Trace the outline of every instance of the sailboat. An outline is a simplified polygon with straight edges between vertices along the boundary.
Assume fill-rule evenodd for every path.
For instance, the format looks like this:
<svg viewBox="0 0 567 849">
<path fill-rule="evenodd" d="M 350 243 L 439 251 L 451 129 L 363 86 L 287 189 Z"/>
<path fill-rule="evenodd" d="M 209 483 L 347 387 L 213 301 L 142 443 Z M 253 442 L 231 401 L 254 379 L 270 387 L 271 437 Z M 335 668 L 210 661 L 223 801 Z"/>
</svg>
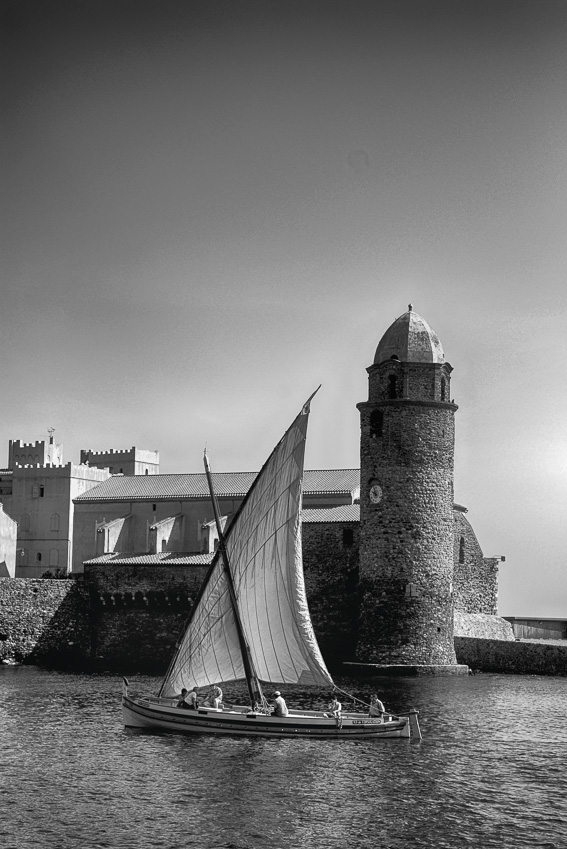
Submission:
<svg viewBox="0 0 567 849">
<path fill-rule="evenodd" d="M 287 716 L 275 716 L 264 694 L 261 682 L 336 689 L 318 646 L 307 605 L 302 564 L 300 515 L 305 443 L 312 395 L 267 459 L 224 534 L 206 452 L 204 460 L 219 540 L 218 548 L 157 696 L 136 696 L 130 693 L 128 681 L 124 679 L 122 707 L 124 726 L 152 731 L 270 737 L 365 738 L 421 738 L 416 710 L 404 716 L 373 717 L 363 712 L 340 712 L 337 716 L 325 711 L 290 709 Z M 209 704 L 190 709 L 178 706 L 181 690 L 245 681 L 248 685 L 249 704 Z"/>
</svg>

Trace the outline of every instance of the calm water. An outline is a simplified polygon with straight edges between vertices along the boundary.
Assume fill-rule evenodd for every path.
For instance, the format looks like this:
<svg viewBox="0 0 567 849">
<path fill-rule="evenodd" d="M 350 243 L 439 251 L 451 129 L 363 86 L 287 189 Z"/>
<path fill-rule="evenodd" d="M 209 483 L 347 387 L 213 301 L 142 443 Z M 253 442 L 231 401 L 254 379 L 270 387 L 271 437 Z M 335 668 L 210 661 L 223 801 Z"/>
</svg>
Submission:
<svg viewBox="0 0 567 849">
<path fill-rule="evenodd" d="M 156 847 L 230 847 L 234 849 L 363 847 L 382 849 L 405 847 L 511 847 L 567 847 L 567 678 L 484 675 L 449 679 L 383 679 L 378 689 L 389 710 L 419 706 L 424 739 L 420 744 L 401 740 L 362 742 L 274 740 L 141 735 L 123 730 L 119 706 L 121 683 L 119 677 L 66 675 L 32 668 L 0 667 L 0 845 L 4 849 L 130 847 L 149 849 Z M 132 679 L 133 686 L 156 691 L 156 679 Z M 316 702 L 322 693 L 308 699 L 285 690 L 289 703 Z M 361 695 L 369 692 L 367 686 L 342 680 L 339 684 Z"/>
</svg>

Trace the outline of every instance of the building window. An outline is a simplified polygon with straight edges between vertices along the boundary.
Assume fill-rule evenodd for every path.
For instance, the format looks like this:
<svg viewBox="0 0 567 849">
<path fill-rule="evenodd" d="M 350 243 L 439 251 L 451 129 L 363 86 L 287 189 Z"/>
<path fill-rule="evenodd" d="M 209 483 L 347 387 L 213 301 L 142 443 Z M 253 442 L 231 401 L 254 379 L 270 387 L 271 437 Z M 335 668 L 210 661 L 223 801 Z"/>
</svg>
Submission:
<svg viewBox="0 0 567 849">
<path fill-rule="evenodd" d="M 45 486 L 41 485 L 39 487 L 39 497 L 44 497 L 44 487 Z"/>
<path fill-rule="evenodd" d="M 51 513 L 50 527 L 51 531 L 59 531 L 60 527 L 60 519 L 59 514 L 55 513 Z"/>
<path fill-rule="evenodd" d="M 37 552 L 36 556 L 36 560 L 37 562 L 41 562 L 42 558 L 42 556 L 41 552 Z"/>
<path fill-rule="evenodd" d="M 146 467 L 145 471 L 145 475 L 148 475 L 149 473 L 149 471 Z"/>
<path fill-rule="evenodd" d="M 343 540 L 343 547 L 352 547 L 354 540 L 354 532 L 352 528 L 343 528 L 342 534 Z"/>
<path fill-rule="evenodd" d="M 397 398 L 398 396 L 397 379 L 396 375 L 388 375 L 388 398 L 393 399 Z"/>
<path fill-rule="evenodd" d="M 371 413 L 370 420 L 370 438 L 382 437 L 383 433 L 383 422 L 384 418 L 382 410 L 375 410 Z"/>
<path fill-rule="evenodd" d="M 153 505 L 152 503 L 152 508 L 153 512 L 156 512 L 156 506 L 158 506 L 154 503 Z"/>
<path fill-rule="evenodd" d="M 460 537 L 459 550 L 459 562 L 460 564 L 464 564 L 465 560 L 465 540 L 463 536 Z"/>
<path fill-rule="evenodd" d="M 446 399 L 446 382 L 444 377 L 442 377 L 441 380 L 441 401 L 445 401 Z"/>
</svg>

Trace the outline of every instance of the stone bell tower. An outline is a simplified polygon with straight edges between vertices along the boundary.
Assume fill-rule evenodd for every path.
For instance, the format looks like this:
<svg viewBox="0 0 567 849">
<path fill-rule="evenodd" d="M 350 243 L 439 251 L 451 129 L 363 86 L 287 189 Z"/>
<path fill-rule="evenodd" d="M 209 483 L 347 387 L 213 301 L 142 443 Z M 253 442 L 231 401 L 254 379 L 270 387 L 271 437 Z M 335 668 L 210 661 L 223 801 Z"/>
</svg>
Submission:
<svg viewBox="0 0 567 849">
<path fill-rule="evenodd" d="M 456 664 L 453 640 L 453 510 L 454 414 L 458 407 L 450 400 L 450 376 L 453 368 L 446 361 L 438 336 L 410 305 L 408 311 L 393 322 L 380 341 L 369 374 L 369 401 L 357 405 L 361 415 L 361 496 L 360 578 L 362 591 L 357 662 L 399 666 L 451 666 Z"/>
</svg>

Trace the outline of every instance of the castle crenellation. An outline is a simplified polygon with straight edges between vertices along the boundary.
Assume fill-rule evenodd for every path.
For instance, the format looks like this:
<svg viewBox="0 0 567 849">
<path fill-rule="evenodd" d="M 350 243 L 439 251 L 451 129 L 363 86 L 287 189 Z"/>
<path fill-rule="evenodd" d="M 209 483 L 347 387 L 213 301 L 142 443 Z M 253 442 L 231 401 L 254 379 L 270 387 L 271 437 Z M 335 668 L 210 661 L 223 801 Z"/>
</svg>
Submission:
<svg viewBox="0 0 567 849">
<path fill-rule="evenodd" d="M 136 447 L 132 447 L 128 449 L 110 449 L 102 451 L 94 451 L 90 449 L 82 449 L 81 453 L 83 453 L 92 456 L 102 456 L 119 454 L 120 455 L 128 455 L 132 454 L 136 451 Z"/>
</svg>

